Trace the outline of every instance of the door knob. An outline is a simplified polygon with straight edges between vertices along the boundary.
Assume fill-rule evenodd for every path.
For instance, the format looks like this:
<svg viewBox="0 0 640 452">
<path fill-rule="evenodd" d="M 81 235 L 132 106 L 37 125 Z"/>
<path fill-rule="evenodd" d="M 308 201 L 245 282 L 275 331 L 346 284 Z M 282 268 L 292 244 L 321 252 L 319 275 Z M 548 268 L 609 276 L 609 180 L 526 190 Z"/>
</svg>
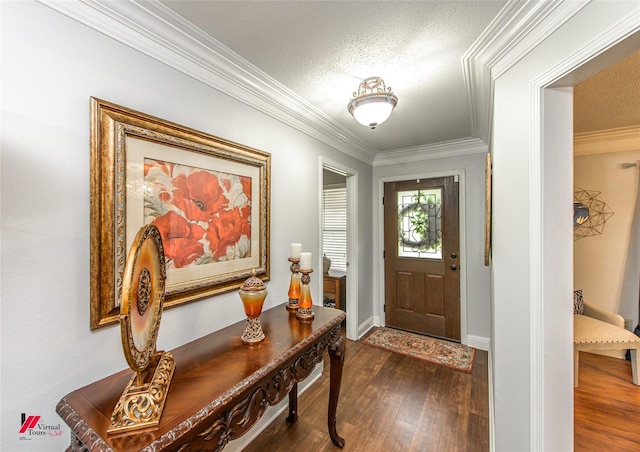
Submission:
<svg viewBox="0 0 640 452">
<path fill-rule="evenodd" d="M 454 252 L 452 252 L 450 256 L 452 257 L 450 258 L 455 258 L 453 259 L 457 258 L 457 254 Z"/>
<path fill-rule="evenodd" d="M 454 271 L 458 269 L 456 268 L 458 268 L 456 264 L 451 264 L 450 268 Z"/>
</svg>

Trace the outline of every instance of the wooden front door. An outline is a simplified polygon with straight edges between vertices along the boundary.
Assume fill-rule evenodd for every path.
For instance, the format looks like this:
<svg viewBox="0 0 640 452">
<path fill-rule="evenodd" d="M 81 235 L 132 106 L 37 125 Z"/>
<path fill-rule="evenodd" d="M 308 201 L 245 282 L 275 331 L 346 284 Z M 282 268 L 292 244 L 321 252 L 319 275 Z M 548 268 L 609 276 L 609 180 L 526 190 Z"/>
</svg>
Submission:
<svg viewBox="0 0 640 452">
<path fill-rule="evenodd" d="M 459 219 L 458 206 L 458 181 L 453 176 L 438 178 L 384 183 L 385 303 L 386 325 L 402 329 L 460 341 Z"/>
</svg>

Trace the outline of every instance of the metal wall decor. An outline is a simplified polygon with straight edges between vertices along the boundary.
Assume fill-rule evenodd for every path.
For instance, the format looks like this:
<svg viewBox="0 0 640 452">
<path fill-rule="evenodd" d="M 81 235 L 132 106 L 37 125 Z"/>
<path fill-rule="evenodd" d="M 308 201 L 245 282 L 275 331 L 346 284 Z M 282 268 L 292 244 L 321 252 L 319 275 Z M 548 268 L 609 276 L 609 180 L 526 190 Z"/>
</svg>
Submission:
<svg viewBox="0 0 640 452">
<path fill-rule="evenodd" d="M 606 222 L 614 214 L 604 201 L 600 191 L 596 191 L 586 190 L 578 187 L 574 187 L 574 240 L 578 240 L 590 236 L 602 234 Z"/>
</svg>

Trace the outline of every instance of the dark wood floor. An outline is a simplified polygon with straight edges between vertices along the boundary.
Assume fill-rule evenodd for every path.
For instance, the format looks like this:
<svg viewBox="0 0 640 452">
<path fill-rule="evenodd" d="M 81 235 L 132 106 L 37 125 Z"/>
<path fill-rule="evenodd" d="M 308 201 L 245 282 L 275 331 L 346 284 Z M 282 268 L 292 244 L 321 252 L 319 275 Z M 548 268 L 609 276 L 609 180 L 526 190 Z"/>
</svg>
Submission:
<svg viewBox="0 0 640 452">
<path fill-rule="evenodd" d="M 579 386 L 574 390 L 574 446 L 576 452 L 597 451 L 614 451 L 618 452 L 640 451 L 640 386 L 633 385 L 630 362 L 621 359 L 580 352 Z"/>
<path fill-rule="evenodd" d="M 469 374 L 386 351 L 348 340 L 337 419 L 338 433 L 347 440 L 343 451 L 421 451 L 461 451 L 468 452 L 489 450 L 488 392 L 488 373 L 487 352 L 476 351 L 473 373 Z M 331 444 L 327 431 L 328 368 L 321 379 L 299 397 L 299 419 L 294 425 L 286 424 L 287 411 L 281 415 L 246 448 L 245 452 L 267 452 L 276 451 L 289 452 L 296 450 L 313 452 L 340 450 Z"/>
<path fill-rule="evenodd" d="M 344 451 L 488 451 L 488 411 L 487 352 L 477 351 L 472 375 L 370 347 L 357 342 L 347 341 L 347 351 L 338 414 L 338 431 L 346 440 Z M 574 390 L 575 435 L 575 452 L 640 451 L 640 387 L 632 384 L 630 363 L 624 360 L 581 352 L 578 388 Z M 329 440 L 326 423 L 328 380 L 328 368 L 321 379 L 299 397 L 299 421 L 292 426 L 285 422 L 286 412 L 279 417 L 246 448 L 245 452 L 259 452 L 303 450 L 312 452 L 337 450 Z"/>
</svg>

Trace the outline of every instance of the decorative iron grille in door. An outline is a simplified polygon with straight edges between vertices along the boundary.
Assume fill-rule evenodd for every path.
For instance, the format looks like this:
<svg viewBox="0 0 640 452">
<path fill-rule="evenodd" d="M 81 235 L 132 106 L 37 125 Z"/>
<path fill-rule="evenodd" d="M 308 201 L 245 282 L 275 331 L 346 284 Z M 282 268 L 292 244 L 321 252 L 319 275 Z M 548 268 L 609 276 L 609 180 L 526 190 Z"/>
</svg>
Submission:
<svg viewBox="0 0 640 452">
<path fill-rule="evenodd" d="M 397 191 L 398 219 L 398 255 L 404 257 L 442 259 L 442 215 L 441 208 L 442 188 L 423 190 Z"/>
</svg>

